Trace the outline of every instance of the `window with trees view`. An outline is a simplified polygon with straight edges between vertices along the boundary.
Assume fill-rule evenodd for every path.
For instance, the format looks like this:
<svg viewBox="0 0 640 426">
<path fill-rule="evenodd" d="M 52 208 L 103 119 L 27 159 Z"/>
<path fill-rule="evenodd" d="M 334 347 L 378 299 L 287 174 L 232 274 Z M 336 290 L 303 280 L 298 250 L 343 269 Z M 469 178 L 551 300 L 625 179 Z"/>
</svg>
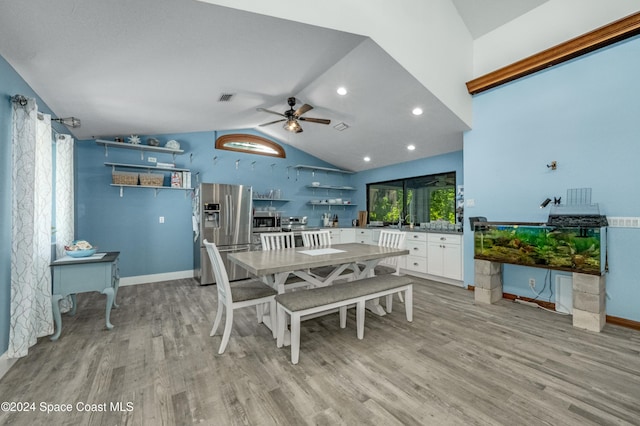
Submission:
<svg viewBox="0 0 640 426">
<path fill-rule="evenodd" d="M 456 172 L 443 173 L 376 183 L 367 184 L 367 204 L 369 215 L 369 221 L 380 221 L 386 224 L 396 224 L 402 217 L 402 223 L 418 223 L 442 220 L 452 223 L 456 223 Z"/>
</svg>

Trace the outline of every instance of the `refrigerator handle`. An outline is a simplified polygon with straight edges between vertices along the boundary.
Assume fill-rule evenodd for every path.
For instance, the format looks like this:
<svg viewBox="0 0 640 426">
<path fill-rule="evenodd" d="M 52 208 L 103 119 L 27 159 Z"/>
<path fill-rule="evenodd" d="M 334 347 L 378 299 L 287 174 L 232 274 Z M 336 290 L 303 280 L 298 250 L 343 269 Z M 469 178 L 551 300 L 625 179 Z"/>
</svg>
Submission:
<svg viewBox="0 0 640 426">
<path fill-rule="evenodd" d="M 231 218 L 230 213 L 230 202 L 228 194 L 226 194 L 225 197 L 225 217 L 226 215 L 225 222 L 225 232 L 228 236 L 230 233 L 230 222 Z"/>
</svg>

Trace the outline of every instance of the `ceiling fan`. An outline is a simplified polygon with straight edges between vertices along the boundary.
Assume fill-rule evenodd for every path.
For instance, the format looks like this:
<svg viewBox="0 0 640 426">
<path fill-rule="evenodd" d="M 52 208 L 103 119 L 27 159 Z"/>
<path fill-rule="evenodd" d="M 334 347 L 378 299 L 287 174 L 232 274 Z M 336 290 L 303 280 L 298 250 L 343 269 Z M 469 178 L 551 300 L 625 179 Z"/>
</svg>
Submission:
<svg viewBox="0 0 640 426">
<path fill-rule="evenodd" d="M 258 111 L 265 112 L 277 115 L 285 118 L 258 125 L 261 127 L 266 126 L 280 122 L 285 122 L 283 127 L 284 129 L 294 133 L 301 133 L 303 130 L 297 120 L 315 123 L 326 124 L 330 124 L 330 120 L 317 118 L 303 117 L 301 116 L 313 108 L 311 105 L 305 104 L 296 110 L 294 111 L 293 107 L 296 103 L 295 97 L 290 97 L 286 100 L 290 108 L 282 114 L 277 112 L 262 108 L 257 108 Z"/>
</svg>

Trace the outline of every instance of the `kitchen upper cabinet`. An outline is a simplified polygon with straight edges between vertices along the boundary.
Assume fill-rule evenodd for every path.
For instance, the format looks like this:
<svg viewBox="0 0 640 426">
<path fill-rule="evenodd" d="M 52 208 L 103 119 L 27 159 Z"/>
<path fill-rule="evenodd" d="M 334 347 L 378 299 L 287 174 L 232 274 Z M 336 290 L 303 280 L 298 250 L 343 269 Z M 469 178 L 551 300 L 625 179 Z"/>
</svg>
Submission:
<svg viewBox="0 0 640 426">
<path fill-rule="evenodd" d="M 428 235 L 428 250 L 427 269 L 429 274 L 448 278 L 456 280 L 462 280 L 462 240 L 460 235 L 440 234 L 429 234 Z"/>
</svg>

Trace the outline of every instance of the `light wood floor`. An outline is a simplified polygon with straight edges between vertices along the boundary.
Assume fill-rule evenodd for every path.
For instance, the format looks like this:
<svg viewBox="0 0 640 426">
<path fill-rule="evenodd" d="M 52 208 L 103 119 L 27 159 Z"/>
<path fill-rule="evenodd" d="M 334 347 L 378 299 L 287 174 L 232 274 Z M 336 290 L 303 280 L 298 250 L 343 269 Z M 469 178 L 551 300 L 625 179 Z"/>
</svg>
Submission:
<svg viewBox="0 0 640 426">
<path fill-rule="evenodd" d="M 396 301 L 393 313 L 381 318 L 367 312 L 364 341 L 356 340 L 354 312 L 350 310 L 347 329 L 340 329 L 337 313 L 307 321 L 302 324 L 300 364 L 291 366 L 289 348 L 277 349 L 268 329 L 256 323 L 254 309 L 239 311 L 226 354 L 216 355 L 221 336 L 209 337 L 216 297 L 215 286 L 199 287 L 191 279 L 121 288 L 118 297 L 121 307 L 112 313 L 113 331 L 104 330 L 104 297 L 98 294 L 78 295 L 79 309 L 76 317 L 63 316 L 63 331 L 58 343 L 44 338 L 0 380 L 0 401 L 35 402 L 36 413 L 0 413 L 0 424 L 15 425 L 165 425 L 182 424 L 223 425 L 469 425 L 524 424 L 575 425 L 640 424 L 640 333 L 608 324 L 600 334 L 573 329 L 570 318 L 504 300 L 494 306 L 475 305 L 471 291 L 420 279 L 414 289 L 414 322 L 405 322 L 403 305 Z M 41 403 L 73 405 L 72 412 L 47 414 L 40 411 Z M 107 412 L 78 412 L 76 403 L 106 404 Z M 111 402 L 131 403 L 132 411 L 110 412 Z"/>
</svg>

